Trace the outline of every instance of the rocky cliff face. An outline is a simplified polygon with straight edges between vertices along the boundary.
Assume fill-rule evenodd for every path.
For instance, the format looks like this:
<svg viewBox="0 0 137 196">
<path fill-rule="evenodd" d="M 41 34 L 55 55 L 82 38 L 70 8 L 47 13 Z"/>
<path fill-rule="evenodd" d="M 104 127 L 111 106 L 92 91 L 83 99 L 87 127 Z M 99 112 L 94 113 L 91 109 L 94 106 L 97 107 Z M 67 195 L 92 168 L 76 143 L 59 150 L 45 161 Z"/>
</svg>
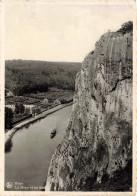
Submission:
<svg viewBox="0 0 137 196">
<path fill-rule="evenodd" d="M 46 190 L 57 191 L 69 191 L 86 190 L 82 187 L 86 187 L 87 182 L 91 187 L 98 183 L 101 183 L 105 176 L 112 177 L 115 171 L 125 167 L 130 159 L 132 158 L 132 31 L 124 34 L 120 32 L 109 32 L 103 35 L 97 43 L 96 43 L 94 51 L 90 52 L 84 60 L 81 68 L 77 74 L 75 88 L 75 93 L 72 110 L 65 136 L 61 144 L 57 148 L 55 153 L 53 156 L 50 164 L 46 186 Z"/>
</svg>

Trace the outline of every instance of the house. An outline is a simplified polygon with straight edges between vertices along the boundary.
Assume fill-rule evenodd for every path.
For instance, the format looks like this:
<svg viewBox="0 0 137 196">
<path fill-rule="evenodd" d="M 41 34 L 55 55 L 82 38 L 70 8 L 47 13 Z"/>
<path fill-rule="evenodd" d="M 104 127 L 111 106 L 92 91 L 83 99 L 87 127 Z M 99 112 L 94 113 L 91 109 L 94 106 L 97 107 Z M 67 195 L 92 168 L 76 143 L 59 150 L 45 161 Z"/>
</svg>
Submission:
<svg viewBox="0 0 137 196">
<path fill-rule="evenodd" d="M 41 113 L 41 108 L 42 107 L 38 106 L 32 109 L 32 115 L 36 116 L 37 115 Z"/>
<path fill-rule="evenodd" d="M 12 109 L 13 113 L 15 110 L 15 104 L 12 104 L 8 103 L 10 104 L 5 104 L 5 107 Z"/>
<path fill-rule="evenodd" d="M 30 114 L 32 114 L 34 108 L 36 108 L 40 103 L 40 101 L 31 99 L 27 100 L 26 100 L 23 105 L 24 105 L 25 109 L 29 109 L 30 110 Z"/>
<path fill-rule="evenodd" d="M 37 106 L 33 104 L 24 104 L 25 109 L 29 109 L 30 113 L 31 114 L 32 114 L 32 110 Z"/>
<path fill-rule="evenodd" d="M 13 113 L 15 110 L 15 103 L 11 102 L 7 99 L 5 99 L 5 107 L 12 109 Z"/>
</svg>

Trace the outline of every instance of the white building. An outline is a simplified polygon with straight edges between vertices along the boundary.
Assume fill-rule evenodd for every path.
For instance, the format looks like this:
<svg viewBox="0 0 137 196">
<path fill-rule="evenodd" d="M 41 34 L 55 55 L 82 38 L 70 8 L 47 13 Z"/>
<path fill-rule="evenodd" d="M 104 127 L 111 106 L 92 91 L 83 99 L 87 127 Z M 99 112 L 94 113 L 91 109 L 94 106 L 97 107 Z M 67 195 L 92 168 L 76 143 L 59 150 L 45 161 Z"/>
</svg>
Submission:
<svg viewBox="0 0 137 196">
<path fill-rule="evenodd" d="M 13 113 L 15 110 L 15 105 L 13 104 L 6 104 L 5 107 L 12 109 Z"/>
<path fill-rule="evenodd" d="M 31 114 L 33 110 L 36 106 L 37 105 L 32 104 L 24 104 L 25 109 L 29 109 L 30 111 Z"/>
</svg>

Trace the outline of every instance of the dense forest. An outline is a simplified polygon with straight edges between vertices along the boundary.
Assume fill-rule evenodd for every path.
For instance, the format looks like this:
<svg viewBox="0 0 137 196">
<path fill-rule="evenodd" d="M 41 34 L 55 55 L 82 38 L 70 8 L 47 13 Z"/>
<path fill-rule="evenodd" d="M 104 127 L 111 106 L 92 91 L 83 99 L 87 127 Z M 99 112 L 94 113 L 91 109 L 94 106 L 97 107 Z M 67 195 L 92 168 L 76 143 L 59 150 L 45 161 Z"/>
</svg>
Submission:
<svg viewBox="0 0 137 196">
<path fill-rule="evenodd" d="M 37 61 L 27 60 L 6 60 L 5 65 L 5 87 L 10 90 L 16 95 L 23 95 L 28 93 L 47 92 L 49 87 L 55 87 L 59 89 L 68 90 L 74 90 L 75 86 L 75 80 L 76 74 L 81 65 L 81 63 L 59 62 Z"/>
</svg>

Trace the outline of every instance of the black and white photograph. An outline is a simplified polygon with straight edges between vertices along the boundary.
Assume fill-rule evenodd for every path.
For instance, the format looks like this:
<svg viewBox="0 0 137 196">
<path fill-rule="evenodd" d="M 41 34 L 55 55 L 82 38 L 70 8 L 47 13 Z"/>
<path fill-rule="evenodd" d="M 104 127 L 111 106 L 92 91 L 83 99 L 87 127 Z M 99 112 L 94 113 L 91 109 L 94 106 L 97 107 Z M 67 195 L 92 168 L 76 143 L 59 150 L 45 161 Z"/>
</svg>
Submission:
<svg viewBox="0 0 137 196">
<path fill-rule="evenodd" d="M 59 1 L 45 1 L 6 0 L 5 7 L 5 81 L 4 92 L 5 96 L 4 113 L 4 133 L 5 137 L 4 144 L 4 189 L 5 193 L 28 192 L 56 192 L 93 193 L 104 192 L 127 193 L 135 193 L 133 173 L 134 169 L 133 164 L 133 138 L 137 136 L 133 134 L 133 24 L 134 18 L 133 14 L 134 10 L 133 5 L 128 3 L 110 4 L 93 4 L 87 3 L 63 1 L 60 4 Z"/>
</svg>

